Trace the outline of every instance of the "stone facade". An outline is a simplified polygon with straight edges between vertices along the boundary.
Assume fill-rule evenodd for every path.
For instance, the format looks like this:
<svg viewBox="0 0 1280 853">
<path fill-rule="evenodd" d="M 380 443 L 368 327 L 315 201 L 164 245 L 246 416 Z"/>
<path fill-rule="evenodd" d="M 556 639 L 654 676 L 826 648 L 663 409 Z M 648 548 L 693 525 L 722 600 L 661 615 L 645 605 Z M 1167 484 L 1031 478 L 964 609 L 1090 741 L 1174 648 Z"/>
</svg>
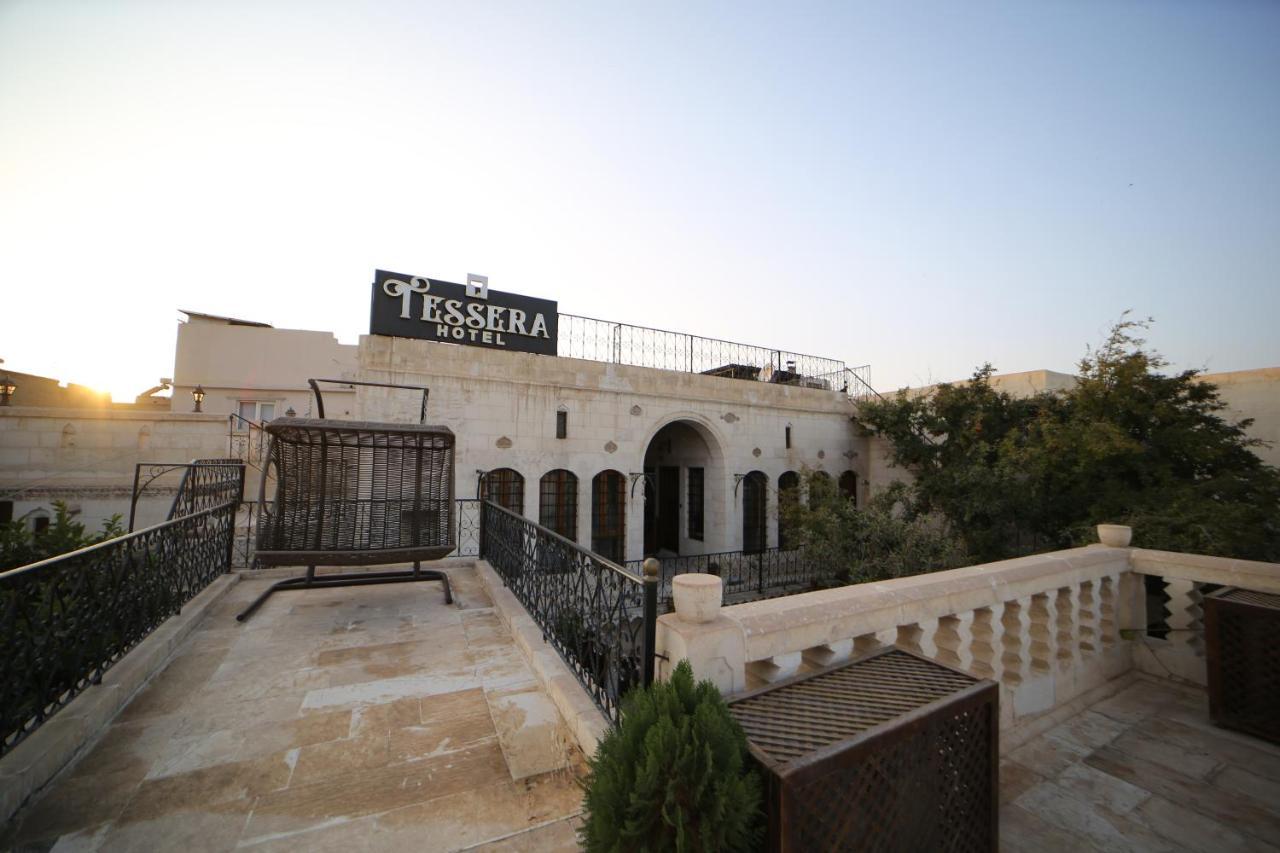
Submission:
<svg viewBox="0 0 1280 853">
<path fill-rule="evenodd" d="M 52 500 L 64 500 L 76 513 L 77 520 L 92 531 L 114 513 L 127 520 L 135 464 L 139 462 L 186 462 L 199 458 L 218 458 L 227 456 L 227 423 L 223 415 L 189 414 L 108 409 L 73 409 L 48 407 L 0 406 L 0 501 L 12 501 L 12 518 L 17 519 L 52 516 Z M 164 520 L 181 475 L 177 472 L 158 479 L 140 503 L 136 528 Z"/>
<path fill-rule="evenodd" d="M 429 386 L 428 422 L 448 425 L 458 435 L 456 495 L 476 496 L 479 473 L 508 468 L 519 472 L 524 482 L 523 514 L 539 519 L 539 481 L 549 470 L 566 469 L 577 477 L 577 541 L 591 546 L 593 477 L 609 469 L 626 477 L 626 559 L 639 559 L 645 551 L 644 468 L 678 467 L 679 552 L 693 554 L 742 549 L 744 477 L 755 470 L 767 476 L 767 545 L 777 545 L 776 487 L 780 474 L 807 468 L 826 471 L 834 477 L 854 470 L 864 499 L 867 485 L 868 440 L 852 425 L 853 403 L 841 392 L 563 358 L 559 358 L 379 336 L 363 336 L 359 346 L 360 379 Z M 415 393 L 379 388 L 359 388 L 357 411 L 362 420 L 416 422 L 420 399 Z M 688 537 L 688 471 L 693 466 L 704 469 L 704 536 L 699 541 Z M 556 438 L 558 411 L 567 414 L 566 438 Z"/>
</svg>

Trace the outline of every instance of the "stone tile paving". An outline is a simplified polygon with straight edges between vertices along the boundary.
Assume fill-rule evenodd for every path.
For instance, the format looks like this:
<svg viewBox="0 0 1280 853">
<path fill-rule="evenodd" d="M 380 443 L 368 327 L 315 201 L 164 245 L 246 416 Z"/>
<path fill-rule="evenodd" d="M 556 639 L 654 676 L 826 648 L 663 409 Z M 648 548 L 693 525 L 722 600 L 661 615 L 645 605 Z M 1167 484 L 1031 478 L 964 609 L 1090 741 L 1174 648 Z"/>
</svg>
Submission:
<svg viewBox="0 0 1280 853">
<path fill-rule="evenodd" d="M 582 757 L 504 629 L 472 568 L 453 570 L 455 606 L 445 606 L 436 582 L 281 592 L 243 626 L 233 616 L 265 586 L 264 580 L 241 581 L 205 620 L 161 674 L 125 709 L 96 745 L 0 833 L 0 849 L 133 851 L 302 850 L 576 850 L 574 835 L 581 806 Z"/>
<path fill-rule="evenodd" d="M 1120 693 L 1095 705 L 1006 755 L 1001 764 L 1001 848 L 1008 851 L 1205 851 L 1280 851 L 1280 746 L 1211 726 L 1204 692 L 1141 679 Z"/>
</svg>

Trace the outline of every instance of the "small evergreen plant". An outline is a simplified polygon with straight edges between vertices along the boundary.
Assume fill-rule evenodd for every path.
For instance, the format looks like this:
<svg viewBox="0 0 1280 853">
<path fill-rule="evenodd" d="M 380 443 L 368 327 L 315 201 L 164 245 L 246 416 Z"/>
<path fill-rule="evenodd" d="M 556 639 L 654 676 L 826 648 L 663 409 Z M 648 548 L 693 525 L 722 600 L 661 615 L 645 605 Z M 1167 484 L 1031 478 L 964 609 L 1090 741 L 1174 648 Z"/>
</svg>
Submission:
<svg viewBox="0 0 1280 853">
<path fill-rule="evenodd" d="M 705 680 L 696 684 L 688 661 L 680 661 L 669 681 L 633 691 L 623 701 L 621 723 L 607 733 L 590 762 L 581 839 L 586 851 L 743 851 L 756 849 L 761 838 L 761 783 L 749 762 L 745 737 L 714 684 Z"/>
</svg>

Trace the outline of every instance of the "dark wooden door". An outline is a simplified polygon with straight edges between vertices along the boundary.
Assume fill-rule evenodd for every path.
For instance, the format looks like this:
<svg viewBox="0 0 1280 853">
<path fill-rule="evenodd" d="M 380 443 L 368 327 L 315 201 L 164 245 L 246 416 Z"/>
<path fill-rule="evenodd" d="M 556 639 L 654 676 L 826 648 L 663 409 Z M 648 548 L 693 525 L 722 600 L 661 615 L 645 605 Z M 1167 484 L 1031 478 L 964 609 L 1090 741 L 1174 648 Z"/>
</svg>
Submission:
<svg viewBox="0 0 1280 853">
<path fill-rule="evenodd" d="M 767 476 L 761 472 L 753 471 L 745 477 L 742 484 L 743 492 L 743 551 L 748 553 L 763 551 L 767 546 Z"/>
<path fill-rule="evenodd" d="M 659 549 L 664 549 L 674 553 L 679 553 L 679 525 L 680 513 L 679 490 L 679 468 L 674 466 L 663 466 L 658 469 L 657 500 L 658 504 L 657 525 L 657 545 Z"/>
<path fill-rule="evenodd" d="M 656 492 L 656 470 L 651 467 L 646 467 L 643 483 L 644 507 L 644 554 L 648 556 L 656 553 L 658 546 L 657 541 L 657 526 L 658 504 Z"/>
</svg>

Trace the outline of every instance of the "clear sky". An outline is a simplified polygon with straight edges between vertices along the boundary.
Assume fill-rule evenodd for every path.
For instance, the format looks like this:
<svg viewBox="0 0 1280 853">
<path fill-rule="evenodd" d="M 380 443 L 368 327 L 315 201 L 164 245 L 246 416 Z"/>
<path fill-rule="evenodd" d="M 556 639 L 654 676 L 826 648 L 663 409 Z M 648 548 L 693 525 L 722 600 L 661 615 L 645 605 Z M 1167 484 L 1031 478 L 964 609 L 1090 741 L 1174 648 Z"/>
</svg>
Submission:
<svg viewBox="0 0 1280 853">
<path fill-rule="evenodd" d="M 0 353 L 5 367 L 105 387 L 124 400 L 171 374 L 178 307 L 335 332 L 347 343 L 368 329 L 368 287 L 376 267 L 458 281 L 469 272 L 489 274 L 491 287 L 558 299 L 560 310 L 868 363 L 879 389 L 961 378 L 988 359 L 1000 370 L 1070 369 L 1126 307 L 1157 319 L 1149 338 L 1175 365 L 1224 370 L 1280 365 L 1280 2 L 740 3 L 552 3 L 16 2 L 0 0 Z"/>
</svg>

